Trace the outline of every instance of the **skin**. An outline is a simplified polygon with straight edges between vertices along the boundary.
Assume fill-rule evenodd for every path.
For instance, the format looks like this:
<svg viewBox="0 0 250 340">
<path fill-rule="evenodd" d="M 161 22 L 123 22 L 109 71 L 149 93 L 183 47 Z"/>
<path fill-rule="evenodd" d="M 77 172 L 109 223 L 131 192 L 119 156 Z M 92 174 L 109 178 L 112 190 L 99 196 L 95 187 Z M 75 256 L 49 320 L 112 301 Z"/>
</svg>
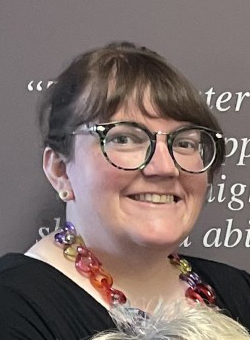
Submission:
<svg viewBox="0 0 250 340">
<path fill-rule="evenodd" d="M 193 175 L 179 171 L 175 166 L 164 141 L 164 136 L 159 136 L 155 153 L 150 163 L 141 171 L 123 171 L 110 165 L 102 154 L 96 137 L 89 135 L 76 137 L 74 161 L 67 165 L 67 172 L 75 199 L 71 204 L 73 213 L 69 212 L 73 219 L 77 218 L 77 226 L 79 231 L 92 247 L 91 233 L 100 244 L 107 236 L 128 240 L 141 246 L 171 247 L 184 239 L 191 230 L 200 211 L 207 185 L 207 174 Z M 140 193 L 173 194 L 180 198 L 179 203 L 169 204 L 157 204 L 132 200 L 128 196 Z M 184 125 L 184 122 L 176 122 L 172 120 L 155 119 L 145 118 L 137 113 L 137 121 L 145 124 L 152 131 L 162 130 L 170 132 Z M 124 112 L 120 111 L 114 116 L 114 120 L 123 120 L 128 119 Z"/>
<path fill-rule="evenodd" d="M 177 169 L 168 151 L 163 134 L 157 136 L 157 144 L 155 153 L 149 164 L 142 171 L 124 171 L 116 168 L 109 163 L 102 154 L 99 143 L 99 138 L 90 134 L 75 136 L 74 155 L 73 159 L 69 162 L 49 148 L 44 151 L 44 170 L 51 183 L 57 191 L 68 190 L 70 194 L 67 200 L 67 220 L 73 223 L 83 238 L 87 246 L 105 265 L 105 269 L 112 273 L 117 288 L 123 290 L 131 301 L 140 295 L 152 299 L 157 291 L 162 296 L 176 298 L 184 295 L 186 287 L 179 279 L 179 271 L 172 267 L 166 258 L 191 231 L 202 207 L 208 183 L 207 173 L 199 174 L 189 174 Z M 136 106 L 130 105 L 129 109 L 122 108 L 113 116 L 111 120 L 131 120 L 144 124 L 149 130 L 171 132 L 188 123 L 180 122 L 169 119 L 161 119 L 148 101 L 146 105 L 153 117 L 144 117 Z M 173 194 L 179 197 L 179 201 L 175 203 L 157 204 L 132 200 L 129 196 L 140 193 Z"/>
</svg>

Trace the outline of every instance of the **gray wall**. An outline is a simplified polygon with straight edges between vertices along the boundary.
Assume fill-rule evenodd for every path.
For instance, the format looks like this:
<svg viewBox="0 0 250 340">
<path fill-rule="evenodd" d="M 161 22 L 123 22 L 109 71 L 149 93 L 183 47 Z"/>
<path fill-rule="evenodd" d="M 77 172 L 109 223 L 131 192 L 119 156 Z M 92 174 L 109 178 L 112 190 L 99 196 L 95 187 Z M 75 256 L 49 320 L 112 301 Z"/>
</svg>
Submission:
<svg viewBox="0 0 250 340">
<path fill-rule="evenodd" d="M 188 77 L 203 94 L 213 87 L 215 93 L 212 98 L 213 109 L 225 131 L 227 138 L 233 138 L 228 143 L 229 157 L 213 189 L 214 201 L 207 203 L 194 231 L 190 238 L 192 245 L 182 249 L 183 252 L 228 263 L 250 271 L 249 251 L 250 243 L 249 221 L 250 217 L 249 189 L 250 159 L 250 144 L 247 139 L 250 135 L 249 95 L 250 87 L 250 0 L 244 0 L 192 0 L 186 1 L 154 0 L 50 0 L 38 1 L 0 0 L 0 77 L 1 91 L 0 158 L 1 162 L 0 173 L 0 237 L 1 241 L 0 254 L 11 251 L 23 252 L 42 235 L 53 229 L 62 215 L 62 207 L 44 176 L 41 167 L 41 152 L 35 118 L 36 106 L 41 90 L 49 80 L 53 79 L 73 57 L 84 50 L 104 44 L 113 40 L 126 39 L 145 45 L 164 55 Z M 217 228 L 212 230 L 206 245 L 204 237 L 211 228 Z M 245 97 L 239 107 L 240 91 Z M 230 227 L 235 229 L 230 237 Z"/>
</svg>

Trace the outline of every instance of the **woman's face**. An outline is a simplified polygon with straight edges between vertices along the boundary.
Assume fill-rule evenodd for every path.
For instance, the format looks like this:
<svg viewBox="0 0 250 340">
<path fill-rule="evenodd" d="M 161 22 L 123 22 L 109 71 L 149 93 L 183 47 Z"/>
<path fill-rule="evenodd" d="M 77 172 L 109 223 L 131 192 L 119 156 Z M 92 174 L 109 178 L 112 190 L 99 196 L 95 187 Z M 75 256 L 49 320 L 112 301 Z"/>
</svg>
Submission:
<svg viewBox="0 0 250 340">
<path fill-rule="evenodd" d="M 75 146 L 75 157 L 67 166 L 67 172 L 75 198 L 74 201 L 68 202 L 71 206 L 69 220 L 76 224 L 77 229 L 83 236 L 88 246 L 100 245 L 108 240 L 113 240 L 117 238 L 146 246 L 170 246 L 177 246 L 191 231 L 202 207 L 207 185 L 207 174 L 191 174 L 178 170 L 175 166 L 166 145 L 164 136 L 157 136 L 157 146 L 153 157 L 148 165 L 142 170 L 126 171 L 116 168 L 107 161 L 102 153 L 97 135 L 76 135 Z M 180 122 L 170 119 L 163 119 L 156 116 L 151 118 L 143 116 L 137 108 L 131 106 L 129 110 L 121 109 L 113 116 L 111 120 L 132 120 L 143 124 L 152 132 L 159 131 L 170 132 L 186 124 L 185 122 Z M 150 201 L 154 195 L 160 195 L 166 203 L 154 203 Z M 153 108 L 148 104 L 147 109 L 154 114 Z"/>
</svg>

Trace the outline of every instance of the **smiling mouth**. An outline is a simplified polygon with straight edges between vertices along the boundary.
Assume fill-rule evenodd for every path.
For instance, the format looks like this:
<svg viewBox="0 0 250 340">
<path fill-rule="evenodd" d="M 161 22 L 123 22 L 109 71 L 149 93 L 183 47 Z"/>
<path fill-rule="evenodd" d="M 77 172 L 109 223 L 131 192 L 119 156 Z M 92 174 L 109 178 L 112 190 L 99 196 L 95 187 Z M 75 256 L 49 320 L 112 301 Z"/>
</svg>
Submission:
<svg viewBox="0 0 250 340">
<path fill-rule="evenodd" d="M 144 193 L 140 193 L 142 194 L 129 195 L 128 197 L 136 201 L 153 203 L 156 204 L 172 204 L 177 203 L 180 199 L 180 197 L 174 195 L 158 194 Z"/>
</svg>

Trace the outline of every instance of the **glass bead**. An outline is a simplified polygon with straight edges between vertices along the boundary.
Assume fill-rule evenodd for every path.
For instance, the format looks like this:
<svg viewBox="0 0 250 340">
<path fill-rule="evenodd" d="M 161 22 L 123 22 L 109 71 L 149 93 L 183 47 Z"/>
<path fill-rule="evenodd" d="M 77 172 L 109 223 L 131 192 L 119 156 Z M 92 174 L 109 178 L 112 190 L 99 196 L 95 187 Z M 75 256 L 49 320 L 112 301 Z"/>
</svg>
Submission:
<svg viewBox="0 0 250 340">
<path fill-rule="evenodd" d="M 189 298 L 193 300 L 196 300 L 202 302 L 204 302 L 202 298 L 197 292 L 196 290 L 191 288 L 190 286 L 186 291 L 185 295 L 188 299 Z"/>
<path fill-rule="evenodd" d="M 201 296 L 204 296 L 203 300 L 206 301 L 207 301 L 211 304 L 214 304 L 215 302 L 215 293 L 211 286 L 210 286 L 206 284 L 201 283 L 197 284 L 195 289 L 198 291 Z"/>
<path fill-rule="evenodd" d="M 64 228 L 62 229 L 66 232 L 70 232 L 69 233 L 74 235 L 75 237 L 76 235 L 76 230 L 74 226 L 71 222 L 66 222 Z"/>
<path fill-rule="evenodd" d="M 101 282 L 97 279 L 95 275 L 91 276 L 90 277 L 90 281 L 91 283 L 94 287 L 95 288 L 98 290 L 103 289 L 103 286 Z"/>
<path fill-rule="evenodd" d="M 75 241 L 75 235 L 67 233 L 65 236 L 65 242 L 70 245 L 74 243 Z"/>
<path fill-rule="evenodd" d="M 188 297 L 192 299 L 211 304 L 214 304 L 215 302 L 215 295 L 214 291 L 210 286 L 205 284 L 199 283 L 193 290 L 191 287 L 187 289 L 186 293 L 186 297 Z"/>
<path fill-rule="evenodd" d="M 87 263 L 85 262 L 83 256 L 82 258 L 81 254 L 76 255 L 75 266 L 78 271 L 79 272 L 83 275 L 89 277 L 91 274 L 91 269 L 89 267 L 89 263 Z"/>
<path fill-rule="evenodd" d="M 171 263 L 176 266 L 180 264 L 180 260 L 181 260 L 180 256 L 176 253 L 173 253 L 169 255 L 168 258 L 169 258 Z"/>
<path fill-rule="evenodd" d="M 112 276 L 108 273 L 106 273 L 101 267 L 98 274 L 103 276 L 103 279 L 102 277 L 101 282 L 104 282 L 102 283 L 110 286 L 114 285 L 113 284 L 113 280 Z"/>
<path fill-rule="evenodd" d="M 195 281 L 196 285 L 197 283 L 201 283 L 201 280 L 198 274 L 194 272 L 190 272 L 189 274 L 190 278 L 191 278 Z"/>
<path fill-rule="evenodd" d="M 60 245 L 64 245 L 65 243 L 65 232 L 63 231 L 56 233 L 54 237 L 55 242 Z"/>
<path fill-rule="evenodd" d="M 75 261 L 77 255 L 77 251 L 74 247 L 70 246 L 67 246 L 63 251 L 64 255 L 67 259 L 71 261 Z"/>
<path fill-rule="evenodd" d="M 188 285 L 192 287 L 194 289 L 196 285 L 196 283 L 190 275 L 189 275 L 190 273 L 186 274 L 180 274 L 179 278 L 184 281 L 188 283 Z"/>
<path fill-rule="evenodd" d="M 55 234 L 54 239 L 57 244 L 64 245 L 69 245 L 74 243 L 75 241 L 75 235 L 68 232 L 68 231 L 64 229 L 59 232 Z"/>
<path fill-rule="evenodd" d="M 81 236 L 77 235 L 75 238 L 75 244 L 79 246 L 85 246 L 84 242 Z"/>
<path fill-rule="evenodd" d="M 98 289 L 109 289 L 111 288 L 113 284 L 113 280 L 110 274 L 109 274 L 105 272 L 101 269 L 100 269 L 90 277 L 90 280 L 93 286 Z M 99 279 L 98 278 L 99 276 L 103 276 L 103 278 Z"/>
<path fill-rule="evenodd" d="M 122 304 L 126 303 L 126 299 L 127 300 L 124 294 L 120 291 L 113 288 L 110 288 L 108 299 L 111 304 L 118 304 L 116 303 Z"/>
<path fill-rule="evenodd" d="M 185 274 L 192 271 L 192 268 L 188 261 L 184 259 L 182 259 L 178 262 L 180 263 L 178 267 L 180 271 L 184 274 Z"/>
<path fill-rule="evenodd" d="M 81 255 L 85 262 L 90 264 L 88 265 L 91 267 L 100 267 L 102 264 L 93 253 L 83 246 L 81 245 L 77 247 L 78 254 Z"/>
</svg>

